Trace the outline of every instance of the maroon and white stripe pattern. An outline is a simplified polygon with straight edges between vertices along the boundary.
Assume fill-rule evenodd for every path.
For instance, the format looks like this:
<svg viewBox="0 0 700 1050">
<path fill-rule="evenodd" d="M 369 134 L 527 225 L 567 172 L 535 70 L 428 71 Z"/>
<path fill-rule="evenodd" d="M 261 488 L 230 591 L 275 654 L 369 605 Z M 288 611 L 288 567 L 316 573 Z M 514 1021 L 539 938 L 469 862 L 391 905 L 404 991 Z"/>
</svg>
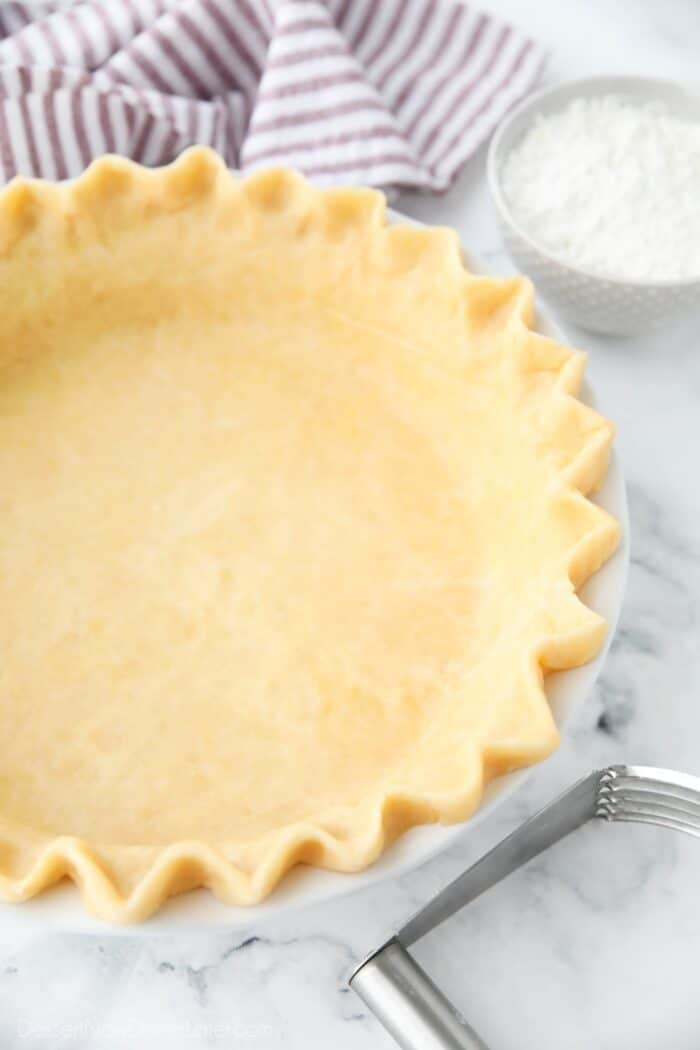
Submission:
<svg viewBox="0 0 700 1050">
<path fill-rule="evenodd" d="M 77 175 L 94 157 L 112 151 L 151 165 L 167 163 L 192 143 L 213 146 L 230 166 L 246 170 L 273 165 L 293 166 L 320 183 L 352 183 L 444 189 L 511 105 L 536 84 L 545 62 L 542 50 L 514 28 L 452 0 L 290 0 L 6 0 L 0 4 L 0 178 L 19 174 L 61 179 Z"/>
</svg>

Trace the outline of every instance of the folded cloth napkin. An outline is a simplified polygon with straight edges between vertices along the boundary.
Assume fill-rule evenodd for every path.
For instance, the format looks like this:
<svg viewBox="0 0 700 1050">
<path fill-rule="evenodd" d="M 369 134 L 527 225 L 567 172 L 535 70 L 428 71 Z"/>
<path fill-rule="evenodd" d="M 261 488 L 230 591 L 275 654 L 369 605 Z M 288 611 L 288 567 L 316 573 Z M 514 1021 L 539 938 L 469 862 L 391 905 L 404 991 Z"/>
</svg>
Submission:
<svg viewBox="0 0 700 1050">
<path fill-rule="evenodd" d="M 469 155 L 485 139 L 507 109 L 537 82 L 544 64 L 544 51 L 514 28 L 451 0 L 220 0 L 30 0 L 0 5 L 0 177 L 7 179 L 18 173 L 60 179 L 77 175 L 91 159 L 106 152 L 120 153 L 152 166 L 168 162 L 195 142 L 215 147 L 230 166 L 246 171 L 269 165 L 293 166 L 320 183 L 357 183 L 445 190 Z"/>
</svg>

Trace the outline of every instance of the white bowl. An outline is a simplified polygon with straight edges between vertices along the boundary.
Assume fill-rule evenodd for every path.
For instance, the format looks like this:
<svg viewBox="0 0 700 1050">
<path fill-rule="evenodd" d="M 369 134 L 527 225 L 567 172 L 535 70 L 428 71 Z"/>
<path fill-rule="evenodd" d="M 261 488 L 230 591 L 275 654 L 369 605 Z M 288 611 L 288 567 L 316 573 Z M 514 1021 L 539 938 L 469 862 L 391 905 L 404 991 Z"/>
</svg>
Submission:
<svg viewBox="0 0 700 1050">
<path fill-rule="evenodd" d="M 306 908 L 365 889 L 390 877 L 398 877 L 447 849 L 491 814 L 498 805 L 523 786 L 530 775 L 537 769 L 537 764 L 500 777 L 490 783 L 481 806 L 467 822 L 454 825 L 433 824 L 416 827 L 403 834 L 374 864 L 362 872 L 347 874 L 301 866 L 290 872 L 270 897 L 251 908 L 224 905 L 204 888 L 169 900 L 159 912 L 145 922 L 126 926 L 105 923 L 86 912 L 75 886 L 65 881 L 35 898 L 21 904 L 0 903 L 0 932 L 7 941 L 19 941 L 41 933 L 65 931 L 106 935 L 152 936 L 213 931 L 249 932 Z M 629 524 L 625 485 L 619 458 L 614 449 L 610 466 L 595 502 L 610 512 L 621 524 L 621 541 L 618 550 L 584 586 L 580 593 L 585 603 L 605 618 L 608 624 L 607 640 L 595 659 L 581 667 L 547 676 L 546 689 L 555 721 L 562 735 L 589 693 L 601 669 L 619 617 L 625 589 L 629 560 Z M 565 343 L 565 338 L 549 318 L 539 312 L 535 328 L 542 333 Z M 395 224 L 422 225 L 392 210 L 388 219 Z M 471 254 L 468 267 L 473 273 L 488 272 Z M 581 398 L 595 407 L 595 397 L 586 384 Z"/>
<path fill-rule="evenodd" d="M 604 276 L 561 260 L 539 244 L 514 217 L 502 187 L 502 172 L 505 159 L 527 132 L 537 116 L 559 112 L 576 98 L 612 95 L 636 102 L 661 102 L 675 115 L 700 121 L 700 93 L 681 84 L 649 78 L 625 76 L 599 76 L 568 82 L 542 90 L 530 96 L 512 111 L 500 125 L 492 139 L 488 159 L 488 181 L 506 247 L 517 267 L 532 278 L 539 292 L 573 322 L 585 329 L 604 333 L 633 334 L 663 320 L 671 320 L 700 307 L 700 277 L 681 280 L 629 281 Z"/>
</svg>

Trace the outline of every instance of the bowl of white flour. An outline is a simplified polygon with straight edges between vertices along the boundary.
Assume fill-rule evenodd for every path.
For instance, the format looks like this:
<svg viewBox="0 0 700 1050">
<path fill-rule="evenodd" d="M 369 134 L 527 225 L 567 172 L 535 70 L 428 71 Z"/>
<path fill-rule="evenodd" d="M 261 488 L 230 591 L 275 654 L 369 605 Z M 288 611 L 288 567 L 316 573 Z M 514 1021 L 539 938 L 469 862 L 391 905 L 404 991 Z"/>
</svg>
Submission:
<svg viewBox="0 0 700 1050">
<path fill-rule="evenodd" d="M 700 93 L 683 85 L 642 77 L 602 76 L 560 84 L 530 96 L 505 119 L 492 138 L 488 163 L 489 184 L 506 245 L 517 267 L 532 278 L 540 292 L 569 319 L 584 328 L 608 333 L 631 334 L 700 308 Z"/>
</svg>

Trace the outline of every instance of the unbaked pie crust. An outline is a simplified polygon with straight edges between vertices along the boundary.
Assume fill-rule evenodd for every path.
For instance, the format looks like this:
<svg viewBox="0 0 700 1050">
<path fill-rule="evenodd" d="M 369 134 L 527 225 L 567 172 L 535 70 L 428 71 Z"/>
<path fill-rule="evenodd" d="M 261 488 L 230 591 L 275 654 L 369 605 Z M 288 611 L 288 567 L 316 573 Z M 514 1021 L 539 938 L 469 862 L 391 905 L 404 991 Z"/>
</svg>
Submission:
<svg viewBox="0 0 700 1050">
<path fill-rule="evenodd" d="M 0 895 L 21 902 L 67 875 L 77 883 L 89 910 L 110 921 L 143 920 L 172 895 L 204 884 L 226 903 L 251 904 L 266 896 L 289 868 L 300 862 L 347 872 L 363 869 L 404 829 L 422 822 L 463 820 L 475 809 L 489 777 L 543 758 L 556 746 L 557 734 L 543 689 L 543 672 L 582 664 L 600 648 L 606 626 L 575 594 L 617 545 L 618 524 L 586 498 L 606 473 L 612 425 L 576 399 L 585 356 L 532 331 L 532 290 L 525 279 L 497 280 L 466 272 L 453 231 L 386 225 L 382 195 L 363 189 L 316 190 L 292 172 L 274 170 L 239 181 L 209 152 L 196 148 L 157 172 L 114 158 L 101 159 L 70 186 L 15 180 L 0 197 Z"/>
</svg>

